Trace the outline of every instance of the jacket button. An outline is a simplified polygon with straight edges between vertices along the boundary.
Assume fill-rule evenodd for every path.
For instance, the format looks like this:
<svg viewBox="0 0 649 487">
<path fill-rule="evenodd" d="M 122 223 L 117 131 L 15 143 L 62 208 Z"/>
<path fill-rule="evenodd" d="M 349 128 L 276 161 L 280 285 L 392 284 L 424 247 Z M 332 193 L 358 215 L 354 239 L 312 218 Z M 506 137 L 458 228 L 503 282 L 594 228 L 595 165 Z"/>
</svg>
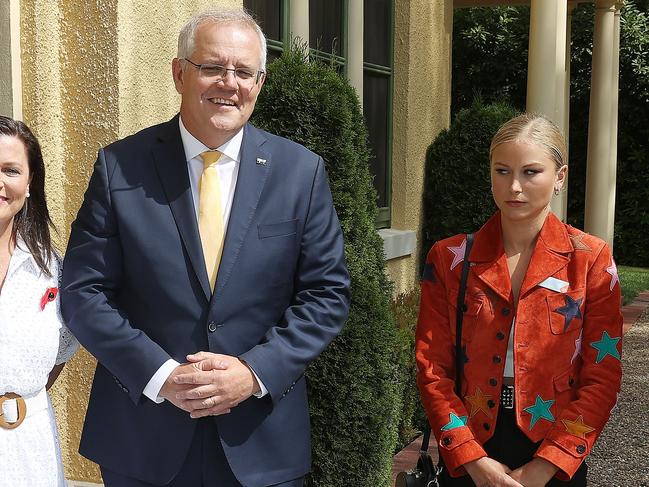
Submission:
<svg viewBox="0 0 649 487">
<path fill-rule="evenodd" d="M 490 430 L 490 425 L 489 423 L 485 423 L 484 422 L 483 427 L 486 431 Z"/>
<path fill-rule="evenodd" d="M 502 360 L 500 356 L 496 355 L 497 356 L 493 356 L 492 361 L 493 359 L 493 363 L 497 364 L 501 363 Z"/>
<path fill-rule="evenodd" d="M 577 453 L 580 454 L 580 455 L 585 453 L 586 449 L 587 448 L 583 445 L 578 445 L 576 448 Z"/>
<path fill-rule="evenodd" d="M 510 313 L 510 309 L 511 308 L 506 307 L 502 308 L 501 312 L 503 316 L 508 316 Z"/>
<path fill-rule="evenodd" d="M 487 404 L 489 408 L 494 408 L 496 404 L 494 400 L 491 399 L 487 401 Z"/>
<path fill-rule="evenodd" d="M 498 331 L 496 334 L 496 338 L 501 341 L 504 340 L 505 336 L 503 332 L 502 331 Z"/>
<path fill-rule="evenodd" d="M 497 386 L 498 382 L 495 378 L 490 378 L 489 380 L 489 384 L 494 387 Z"/>
<path fill-rule="evenodd" d="M 442 441 L 443 445 L 445 446 L 449 446 L 452 442 L 452 438 L 450 437 L 444 437 Z"/>
<path fill-rule="evenodd" d="M 570 378 L 568 382 L 569 386 L 571 386 L 572 387 L 574 383 L 574 379 L 572 378 Z"/>
<path fill-rule="evenodd" d="M 216 331 L 217 327 L 216 323 L 214 321 L 210 321 L 208 325 L 208 328 L 209 332 L 213 332 Z"/>
</svg>

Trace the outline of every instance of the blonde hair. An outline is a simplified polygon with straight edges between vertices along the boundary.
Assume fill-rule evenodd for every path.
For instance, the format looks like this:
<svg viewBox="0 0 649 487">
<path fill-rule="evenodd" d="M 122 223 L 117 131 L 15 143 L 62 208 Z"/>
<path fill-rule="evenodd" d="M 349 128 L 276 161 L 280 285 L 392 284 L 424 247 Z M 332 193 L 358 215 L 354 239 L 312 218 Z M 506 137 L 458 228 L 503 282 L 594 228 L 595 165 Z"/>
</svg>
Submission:
<svg viewBox="0 0 649 487">
<path fill-rule="evenodd" d="M 562 166 L 567 165 L 567 149 L 564 137 L 560 129 L 551 121 L 543 115 L 531 113 L 524 113 L 509 120 L 502 125 L 492 139 L 489 154 L 490 161 L 496 147 L 504 143 L 512 142 L 517 140 L 530 142 L 536 144 L 543 149 L 554 162 L 557 172 Z"/>
<path fill-rule="evenodd" d="M 260 66 L 260 70 L 265 72 L 266 68 L 266 54 L 267 45 L 265 35 L 253 17 L 244 10 L 238 9 L 233 10 L 208 10 L 198 14 L 191 18 L 180 31 L 178 39 L 178 44 L 177 57 L 181 59 L 186 59 L 192 55 L 195 47 L 195 34 L 198 27 L 204 23 L 225 24 L 234 23 L 253 29 L 259 38 L 261 51 Z"/>
</svg>

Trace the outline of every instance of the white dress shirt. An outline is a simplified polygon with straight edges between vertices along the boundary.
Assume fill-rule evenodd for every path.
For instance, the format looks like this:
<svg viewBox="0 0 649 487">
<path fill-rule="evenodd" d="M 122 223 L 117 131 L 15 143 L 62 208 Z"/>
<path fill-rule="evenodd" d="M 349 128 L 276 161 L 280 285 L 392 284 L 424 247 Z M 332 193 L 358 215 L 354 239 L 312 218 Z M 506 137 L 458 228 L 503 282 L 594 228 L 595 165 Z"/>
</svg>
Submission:
<svg viewBox="0 0 649 487">
<path fill-rule="evenodd" d="M 227 229 L 230 214 L 239 171 L 241 147 L 244 129 L 242 128 L 232 138 L 216 149 L 222 154 L 216 166 L 219 176 L 220 189 L 224 228 Z M 200 154 L 211 149 L 193 136 L 185 127 L 179 116 L 179 128 L 186 158 L 195 214 L 198 222 L 199 206 L 199 183 L 204 167 L 203 161 Z M 156 403 L 161 403 L 164 399 L 159 397 L 159 393 L 166 380 L 179 363 L 172 359 L 168 359 L 154 374 L 143 390 L 143 394 Z M 255 371 L 251 369 L 260 387 L 260 392 L 256 393 L 255 397 L 262 397 L 267 394 L 267 390 L 257 375 Z"/>
</svg>

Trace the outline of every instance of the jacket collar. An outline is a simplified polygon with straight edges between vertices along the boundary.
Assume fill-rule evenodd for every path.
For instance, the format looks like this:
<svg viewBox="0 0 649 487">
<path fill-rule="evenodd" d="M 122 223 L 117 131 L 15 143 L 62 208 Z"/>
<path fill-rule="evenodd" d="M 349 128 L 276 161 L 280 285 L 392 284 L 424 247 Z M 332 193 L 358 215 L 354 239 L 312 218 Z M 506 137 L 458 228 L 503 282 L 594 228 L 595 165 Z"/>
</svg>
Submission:
<svg viewBox="0 0 649 487">
<path fill-rule="evenodd" d="M 500 212 L 496 212 L 483 226 L 476 234 L 474 244 L 469 257 L 472 264 L 473 273 L 505 300 L 511 301 L 511 283 L 503 244 Z M 548 277 L 553 275 L 567 264 L 570 259 L 569 254 L 575 250 L 565 226 L 551 211 L 546 218 L 536 243 L 520 292 L 520 298 Z"/>
</svg>

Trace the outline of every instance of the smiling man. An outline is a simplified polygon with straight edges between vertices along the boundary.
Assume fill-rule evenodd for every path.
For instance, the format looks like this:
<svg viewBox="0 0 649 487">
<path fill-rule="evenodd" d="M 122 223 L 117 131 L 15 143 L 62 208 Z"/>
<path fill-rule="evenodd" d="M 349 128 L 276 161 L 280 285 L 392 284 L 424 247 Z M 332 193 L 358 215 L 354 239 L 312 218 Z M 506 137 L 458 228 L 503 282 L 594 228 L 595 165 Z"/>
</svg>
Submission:
<svg viewBox="0 0 649 487">
<path fill-rule="evenodd" d="M 106 487 L 137 487 L 164 485 L 175 487 L 301 486 L 310 466 L 310 433 L 304 371 L 341 329 L 349 308 L 349 277 L 345 266 L 341 230 L 332 202 L 322 158 L 299 145 L 257 129 L 248 124 L 265 77 L 266 40 L 257 24 L 243 11 L 211 11 L 192 18 L 179 34 L 178 57 L 172 62 L 173 80 L 182 98 L 179 114 L 167 123 L 151 127 L 100 150 L 84 201 L 74 222 L 65 259 L 61 304 L 67 323 L 98 361 L 79 452 L 100 465 Z"/>
</svg>

